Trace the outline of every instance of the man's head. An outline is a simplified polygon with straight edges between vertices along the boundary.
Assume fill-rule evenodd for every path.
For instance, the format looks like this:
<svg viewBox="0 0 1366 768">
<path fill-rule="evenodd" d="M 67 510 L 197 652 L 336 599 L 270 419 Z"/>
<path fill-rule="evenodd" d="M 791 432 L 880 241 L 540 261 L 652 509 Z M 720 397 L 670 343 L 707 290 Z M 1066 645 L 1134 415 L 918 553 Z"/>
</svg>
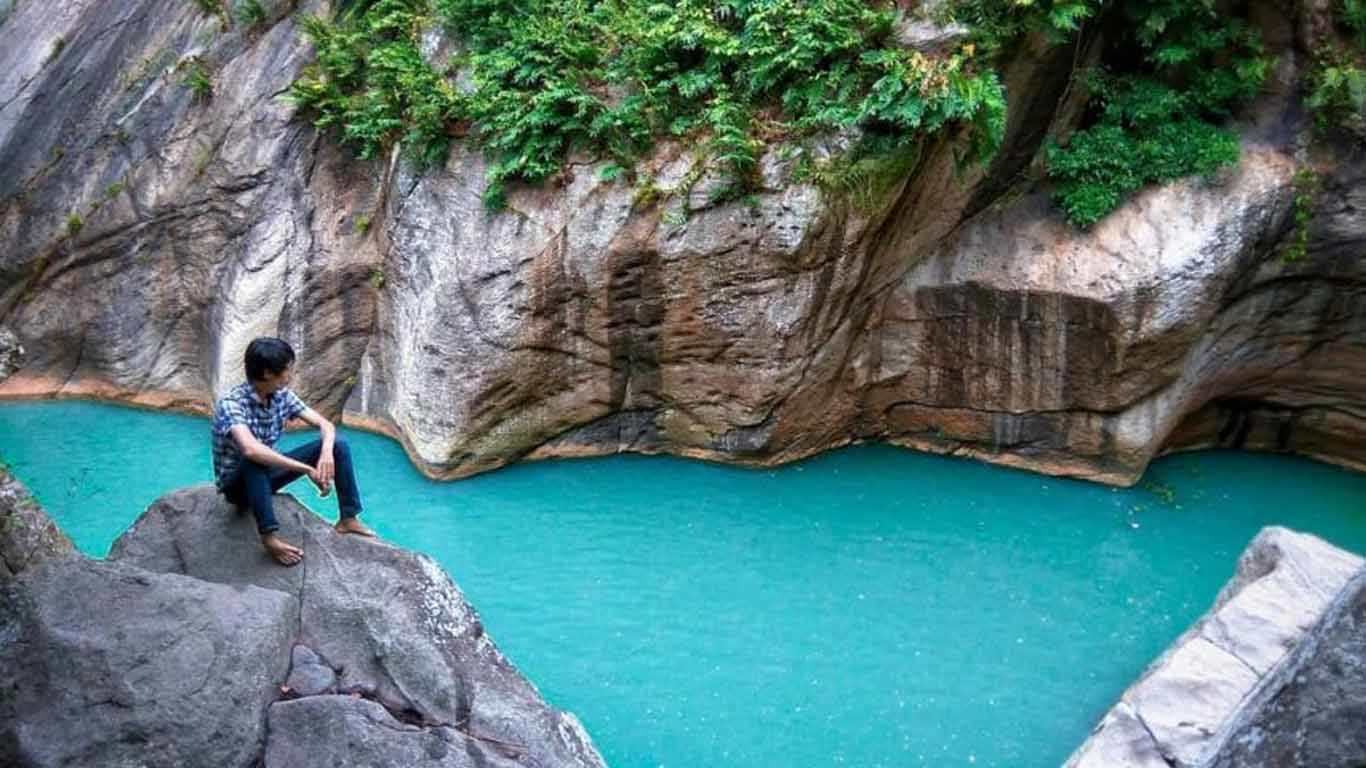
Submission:
<svg viewBox="0 0 1366 768">
<path fill-rule="evenodd" d="M 246 378 L 259 388 L 264 384 L 270 392 L 288 385 L 290 370 L 295 359 L 295 353 L 286 342 L 278 338 L 268 337 L 258 337 L 248 344 L 244 358 Z"/>
</svg>

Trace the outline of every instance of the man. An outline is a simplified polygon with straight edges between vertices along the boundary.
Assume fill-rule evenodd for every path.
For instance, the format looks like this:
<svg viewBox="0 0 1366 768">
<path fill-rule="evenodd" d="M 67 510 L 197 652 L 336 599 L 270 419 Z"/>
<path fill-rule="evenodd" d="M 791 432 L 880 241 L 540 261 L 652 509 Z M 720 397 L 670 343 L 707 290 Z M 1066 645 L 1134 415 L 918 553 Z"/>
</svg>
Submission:
<svg viewBox="0 0 1366 768">
<path fill-rule="evenodd" d="M 288 387 L 292 378 L 295 353 L 281 338 L 259 337 L 248 345 L 244 359 L 247 381 L 234 388 L 216 402 L 212 431 L 214 472 L 217 487 L 230 502 L 252 509 L 264 549 L 280 564 L 291 567 L 302 560 L 302 550 L 280 538 L 273 508 L 273 493 L 301 476 L 308 476 L 325 498 L 335 481 L 340 517 L 334 528 L 339 532 L 373 537 L 374 533 L 357 519 L 362 507 L 346 441 L 336 438 L 332 423 L 307 406 Z M 322 438 L 281 454 L 274 449 L 286 421 L 297 417 L 319 428 Z"/>
</svg>

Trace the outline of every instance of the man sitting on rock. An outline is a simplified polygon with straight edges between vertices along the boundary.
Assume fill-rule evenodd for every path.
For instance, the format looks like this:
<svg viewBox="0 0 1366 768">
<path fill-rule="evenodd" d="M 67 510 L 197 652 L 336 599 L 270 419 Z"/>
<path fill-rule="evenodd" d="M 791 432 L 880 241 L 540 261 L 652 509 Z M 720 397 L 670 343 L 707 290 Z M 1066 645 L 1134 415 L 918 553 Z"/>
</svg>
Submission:
<svg viewBox="0 0 1366 768">
<path fill-rule="evenodd" d="M 361 504 L 347 443 L 336 437 L 333 424 L 308 406 L 289 388 L 296 353 L 281 338 L 261 337 L 249 343 L 244 357 L 247 381 L 235 387 L 216 402 L 212 431 L 214 469 L 217 488 L 232 503 L 250 508 L 256 519 L 263 546 L 276 561 L 289 567 L 301 561 L 304 552 L 276 535 L 279 526 L 273 511 L 273 493 L 305 474 L 325 497 L 335 480 L 340 517 L 334 528 L 339 532 L 371 536 L 375 533 L 358 520 Z M 297 417 L 319 428 L 322 438 L 280 454 L 274 448 L 287 421 Z"/>
</svg>

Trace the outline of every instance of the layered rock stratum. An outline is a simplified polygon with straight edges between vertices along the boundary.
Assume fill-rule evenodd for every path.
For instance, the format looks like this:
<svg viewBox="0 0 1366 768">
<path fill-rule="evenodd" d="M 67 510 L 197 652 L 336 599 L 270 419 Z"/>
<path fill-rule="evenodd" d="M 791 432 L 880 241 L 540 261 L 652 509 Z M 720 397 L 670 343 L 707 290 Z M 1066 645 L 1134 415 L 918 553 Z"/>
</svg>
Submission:
<svg viewBox="0 0 1366 768">
<path fill-rule="evenodd" d="M 1147 190 L 1087 233 L 1065 224 L 1029 171 L 1045 137 L 1078 121 L 1072 70 L 1090 60 L 1091 43 L 1059 49 L 1031 40 L 1003 68 L 1011 105 L 1004 147 L 987 168 L 958 169 L 951 137 L 928 141 L 913 172 L 870 208 L 793 178 L 779 146 L 763 158 L 763 189 L 750 203 L 708 205 L 710 176 L 685 191 L 696 157 L 687 145 L 663 144 L 638 170 L 654 178 L 665 202 L 643 206 L 624 181 L 602 181 L 594 158 L 576 158 L 553 185 L 513 190 L 507 211 L 491 215 L 479 202 L 486 162 L 474 148 L 458 143 L 443 168 L 419 173 L 398 156 L 355 162 L 281 98 L 311 54 L 299 33 L 300 14 L 330 12 L 327 2 L 266 2 L 267 22 L 247 30 L 180 0 L 17 3 L 0 22 L 0 312 L 27 352 L 0 397 L 87 396 L 200 411 L 240 378 L 240 356 L 250 337 L 278 333 L 302 354 L 297 387 L 320 411 L 397 437 L 424 473 L 453 478 L 529 457 L 644 451 L 768 465 L 856 441 L 878 440 L 1110 482 L 1129 483 L 1162 451 L 1217 444 L 1293 451 L 1366 467 L 1366 280 L 1363 161 L 1347 148 L 1306 140 L 1310 127 L 1294 86 L 1320 31 L 1312 15 L 1261 2 L 1255 15 L 1279 67 L 1271 89 L 1242 119 L 1243 161 L 1219 175 Z M 1303 255 L 1286 256 L 1297 204 L 1309 214 Z M 917 22 L 902 34 L 910 46 L 956 34 Z M 1298 204 L 1294 177 L 1307 167 L 1319 175 L 1319 193 Z M 212 74 L 207 98 L 182 83 L 191 67 Z"/>
<path fill-rule="evenodd" d="M 206 486 L 171 493 L 153 504 L 115 544 L 107 561 L 86 559 L 64 545 L 0 530 L 0 551 L 24 550 L 26 567 L 0 576 L 0 758 L 0 765 L 21 767 L 86 766 L 328 768 L 339 765 L 450 768 L 519 766 L 601 768 L 604 764 L 575 716 L 552 708 L 500 653 L 459 590 L 433 560 L 377 541 L 341 535 L 289 496 L 276 497 L 283 531 L 305 549 L 305 561 L 290 570 L 274 564 L 260 547 L 253 523 Z M 29 516 L 52 525 L 29 499 Z"/>
</svg>

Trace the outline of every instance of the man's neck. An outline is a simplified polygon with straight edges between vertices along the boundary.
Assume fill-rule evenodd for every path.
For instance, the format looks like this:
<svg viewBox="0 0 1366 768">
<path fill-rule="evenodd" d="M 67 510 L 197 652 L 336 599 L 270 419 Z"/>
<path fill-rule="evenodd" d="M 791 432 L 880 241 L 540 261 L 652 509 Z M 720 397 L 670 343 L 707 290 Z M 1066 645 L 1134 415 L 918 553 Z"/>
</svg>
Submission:
<svg viewBox="0 0 1366 768">
<path fill-rule="evenodd" d="M 248 383 L 251 387 L 252 391 L 258 402 L 264 405 L 269 403 L 274 393 L 269 394 L 263 393 L 256 383 L 248 381 Z"/>
</svg>

